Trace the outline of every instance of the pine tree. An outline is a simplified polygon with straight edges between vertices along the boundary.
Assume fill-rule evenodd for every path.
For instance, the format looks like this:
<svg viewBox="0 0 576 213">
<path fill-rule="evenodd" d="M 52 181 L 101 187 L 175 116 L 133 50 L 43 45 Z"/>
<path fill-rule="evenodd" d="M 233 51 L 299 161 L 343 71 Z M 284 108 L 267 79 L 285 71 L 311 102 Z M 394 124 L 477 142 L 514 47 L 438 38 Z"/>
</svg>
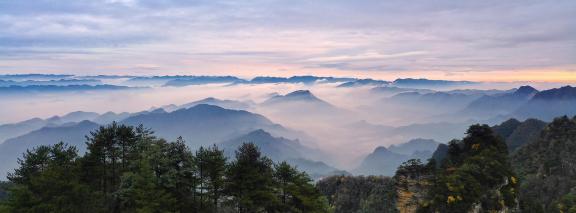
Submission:
<svg viewBox="0 0 576 213">
<path fill-rule="evenodd" d="M 236 158 L 230 165 L 227 175 L 227 183 L 226 190 L 228 195 L 232 197 L 232 201 L 238 212 L 242 213 L 247 212 L 251 212 L 274 211 L 278 206 L 278 201 L 274 193 L 274 186 L 272 161 L 266 157 L 262 156 L 258 148 L 253 143 L 244 143 L 236 152 Z"/>
</svg>

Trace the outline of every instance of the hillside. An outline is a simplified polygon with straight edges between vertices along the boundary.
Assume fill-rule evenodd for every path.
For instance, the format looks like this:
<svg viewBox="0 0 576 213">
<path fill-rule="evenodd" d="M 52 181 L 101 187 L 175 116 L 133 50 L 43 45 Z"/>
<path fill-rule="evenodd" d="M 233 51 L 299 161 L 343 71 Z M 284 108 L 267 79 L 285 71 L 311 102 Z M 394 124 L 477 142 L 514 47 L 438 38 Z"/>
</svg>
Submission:
<svg viewBox="0 0 576 213">
<path fill-rule="evenodd" d="M 555 212 L 559 211 L 556 205 L 561 199 L 572 191 L 576 186 L 576 154 L 576 118 L 561 117 L 556 119 L 546 127 L 535 141 L 522 147 L 515 153 L 511 157 L 513 166 L 521 178 L 520 196 L 523 209 L 535 212 Z"/>
</svg>

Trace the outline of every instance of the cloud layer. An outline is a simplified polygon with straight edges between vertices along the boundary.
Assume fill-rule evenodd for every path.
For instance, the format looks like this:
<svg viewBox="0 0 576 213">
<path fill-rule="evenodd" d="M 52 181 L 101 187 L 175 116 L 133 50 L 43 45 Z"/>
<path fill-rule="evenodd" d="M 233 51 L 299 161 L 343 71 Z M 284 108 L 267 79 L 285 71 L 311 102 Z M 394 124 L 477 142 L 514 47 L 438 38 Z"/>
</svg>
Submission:
<svg viewBox="0 0 576 213">
<path fill-rule="evenodd" d="M 250 1 L 230 0 L 23 0 L 0 2 L 0 72 L 9 73 L 50 72 L 84 74 L 135 73 L 154 74 L 232 74 L 244 76 L 259 75 L 325 74 L 378 76 L 435 74 L 444 77 L 456 76 L 460 78 L 486 72 L 509 72 L 521 75 L 524 70 L 544 74 L 548 71 L 570 73 L 576 70 L 576 21 L 576 2 L 569 0 L 547 1 L 534 0 L 486 1 L 465 0 L 461 1 L 443 0 L 388 1 L 372 0 L 254 0 Z"/>
</svg>

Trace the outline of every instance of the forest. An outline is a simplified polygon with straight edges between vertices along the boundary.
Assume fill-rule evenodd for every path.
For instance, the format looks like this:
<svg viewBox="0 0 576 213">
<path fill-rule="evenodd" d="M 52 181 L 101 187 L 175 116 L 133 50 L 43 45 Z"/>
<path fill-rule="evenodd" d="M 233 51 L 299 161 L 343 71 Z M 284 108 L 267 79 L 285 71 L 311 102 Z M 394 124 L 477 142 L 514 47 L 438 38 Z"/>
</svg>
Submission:
<svg viewBox="0 0 576 213">
<path fill-rule="evenodd" d="M 314 181 L 304 172 L 286 162 L 275 162 L 262 154 L 257 146 L 247 140 L 238 148 L 233 159 L 228 159 L 217 146 L 201 147 L 193 153 L 181 138 L 171 142 L 155 137 L 153 131 L 142 126 L 135 127 L 114 123 L 99 128 L 86 137 L 87 151 L 81 156 L 76 147 L 62 143 L 39 146 L 26 152 L 19 160 L 19 167 L 8 175 L 8 181 L 0 184 L 0 212 L 333 212 L 337 213 L 362 212 L 576 212 L 576 162 L 573 154 L 576 150 L 576 119 L 563 116 L 547 124 L 530 120 L 523 122 L 511 120 L 495 126 L 477 124 L 469 127 L 464 138 L 450 141 L 447 145 L 441 144 L 428 162 L 412 159 L 401 164 L 393 177 L 336 175 Z M 520 134 L 518 130 L 527 136 L 522 142 L 510 135 Z"/>
<path fill-rule="evenodd" d="M 156 138 L 152 131 L 141 126 L 133 127 L 112 123 L 93 132 L 87 137 L 88 151 L 81 157 L 76 148 L 63 143 L 49 146 L 40 146 L 26 152 L 19 161 L 20 167 L 8 175 L 9 183 L 2 183 L 1 188 L 7 188 L 10 183 L 9 192 L 3 191 L 0 195 L 5 198 L 0 208 L 0 212 L 328 212 L 328 206 L 325 199 L 314 186 L 308 175 L 283 162 L 275 163 L 261 154 L 258 148 L 251 143 L 244 143 L 236 152 L 235 159 L 227 160 L 222 150 L 215 147 L 202 147 L 193 154 L 181 139 L 171 142 Z"/>
</svg>

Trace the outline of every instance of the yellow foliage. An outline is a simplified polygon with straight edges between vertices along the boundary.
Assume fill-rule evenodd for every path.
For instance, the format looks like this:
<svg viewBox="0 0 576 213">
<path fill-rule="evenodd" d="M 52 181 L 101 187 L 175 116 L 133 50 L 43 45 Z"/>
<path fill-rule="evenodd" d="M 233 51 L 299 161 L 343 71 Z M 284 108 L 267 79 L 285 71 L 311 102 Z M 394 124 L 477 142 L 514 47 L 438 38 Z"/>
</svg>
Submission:
<svg viewBox="0 0 576 213">
<path fill-rule="evenodd" d="M 472 147 L 473 150 L 478 150 L 480 148 L 480 144 L 473 144 Z"/>
<path fill-rule="evenodd" d="M 512 184 L 516 184 L 517 183 L 517 179 L 513 176 L 512 175 L 510 179 L 512 183 Z"/>
<path fill-rule="evenodd" d="M 448 195 L 447 202 L 449 204 L 456 202 L 456 198 L 454 196 L 450 195 L 449 197 Z"/>
</svg>

